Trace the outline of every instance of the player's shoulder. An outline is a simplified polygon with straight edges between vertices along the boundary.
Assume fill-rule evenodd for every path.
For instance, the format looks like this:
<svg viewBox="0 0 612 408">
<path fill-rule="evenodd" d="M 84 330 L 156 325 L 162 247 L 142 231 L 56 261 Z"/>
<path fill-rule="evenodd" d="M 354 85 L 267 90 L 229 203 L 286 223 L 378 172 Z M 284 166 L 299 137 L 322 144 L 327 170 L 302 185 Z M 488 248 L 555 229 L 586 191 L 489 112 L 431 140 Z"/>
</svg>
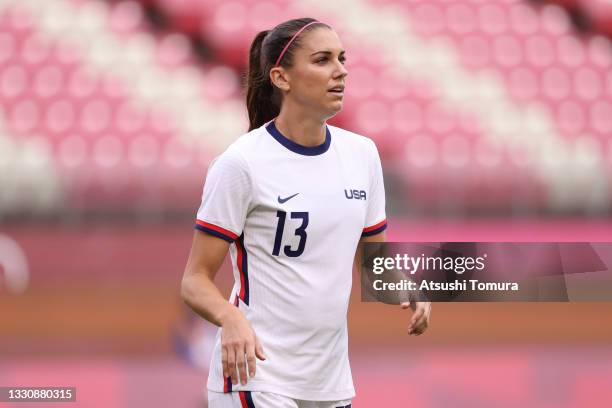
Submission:
<svg viewBox="0 0 612 408">
<path fill-rule="evenodd" d="M 375 144 L 373 140 L 366 136 L 336 126 L 328 125 L 332 134 L 335 135 L 334 142 L 339 144 L 345 146 L 349 147 L 353 149 L 359 149 L 368 152 L 376 151 L 377 149 Z"/>
</svg>

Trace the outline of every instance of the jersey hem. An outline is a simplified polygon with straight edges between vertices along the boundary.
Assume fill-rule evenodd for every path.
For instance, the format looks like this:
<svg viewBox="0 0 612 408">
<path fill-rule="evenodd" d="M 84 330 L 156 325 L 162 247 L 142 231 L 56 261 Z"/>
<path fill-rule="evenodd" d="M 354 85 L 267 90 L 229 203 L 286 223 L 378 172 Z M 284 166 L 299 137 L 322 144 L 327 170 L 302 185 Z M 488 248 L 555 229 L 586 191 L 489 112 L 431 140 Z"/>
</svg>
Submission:
<svg viewBox="0 0 612 408">
<path fill-rule="evenodd" d="M 299 400 L 318 401 L 330 401 L 352 399 L 355 397 L 355 391 L 353 387 L 344 390 L 323 392 L 316 390 L 297 389 L 284 385 L 273 385 L 250 380 L 247 385 L 243 386 L 239 384 L 233 386 L 231 392 L 246 391 L 263 392 L 267 392 L 276 394 Z M 219 387 L 208 385 L 207 389 L 211 391 L 224 393 L 223 387 Z"/>
</svg>

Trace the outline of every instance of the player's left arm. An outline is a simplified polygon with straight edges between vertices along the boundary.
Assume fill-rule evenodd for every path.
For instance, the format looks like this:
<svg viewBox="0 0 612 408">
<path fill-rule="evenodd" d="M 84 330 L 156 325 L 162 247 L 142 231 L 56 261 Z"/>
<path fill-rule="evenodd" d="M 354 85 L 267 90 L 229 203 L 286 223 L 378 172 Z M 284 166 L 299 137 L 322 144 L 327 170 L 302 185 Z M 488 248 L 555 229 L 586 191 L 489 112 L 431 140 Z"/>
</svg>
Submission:
<svg viewBox="0 0 612 408">
<path fill-rule="evenodd" d="M 431 302 L 408 301 L 400 303 L 400 307 L 403 309 L 412 309 L 413 313 L 409 324 L 408 331 L 409 335 L 419 335 L 424 333 L 429 326 L 431 315 Z M 361 264 L 362 248 L 362 242 L 386 242 L 386 235 L 385 230 L 381 232 L 370 236 L 365 236 L 360 239 L 358 248 L 355 255 L 355 264 L 358 269 L 358 271 Z"/>
</svg>

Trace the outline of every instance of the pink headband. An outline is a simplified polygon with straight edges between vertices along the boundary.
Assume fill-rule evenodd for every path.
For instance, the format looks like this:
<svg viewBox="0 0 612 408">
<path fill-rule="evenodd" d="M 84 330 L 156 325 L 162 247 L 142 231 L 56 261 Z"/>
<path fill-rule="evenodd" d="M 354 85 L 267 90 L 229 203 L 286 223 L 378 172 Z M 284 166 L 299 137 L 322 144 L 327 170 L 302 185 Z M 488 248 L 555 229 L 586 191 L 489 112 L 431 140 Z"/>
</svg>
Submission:
<svg viewBox="0 0 612 408">
<path fill-rule="evenodd" d="M 278 67 L 282 58 L 289 47 L 296 37 L 309 26 L 320 22 L 316 21 L 312 21 L 304 26 L 298 31 L 293 35 L 293 36 L 288 42 L 280 54 L 274 66 L 274 67 Z"/>
</svg>

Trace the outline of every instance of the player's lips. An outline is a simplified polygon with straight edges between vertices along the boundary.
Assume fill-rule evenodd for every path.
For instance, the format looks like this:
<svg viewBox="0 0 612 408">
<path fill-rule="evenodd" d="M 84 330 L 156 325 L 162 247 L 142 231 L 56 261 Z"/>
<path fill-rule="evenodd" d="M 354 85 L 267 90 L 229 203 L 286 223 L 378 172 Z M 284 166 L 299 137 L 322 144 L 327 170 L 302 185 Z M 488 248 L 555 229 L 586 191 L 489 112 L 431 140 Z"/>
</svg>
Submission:
<svg viewBox="0 0 612 408">
<path fill-rule="evenodd" d="M 342 97 L 344 92 L 344 85 L 339 85 L 332 88 L 328 89 L 328 92 L 338 96 Z"/>
</svg>

